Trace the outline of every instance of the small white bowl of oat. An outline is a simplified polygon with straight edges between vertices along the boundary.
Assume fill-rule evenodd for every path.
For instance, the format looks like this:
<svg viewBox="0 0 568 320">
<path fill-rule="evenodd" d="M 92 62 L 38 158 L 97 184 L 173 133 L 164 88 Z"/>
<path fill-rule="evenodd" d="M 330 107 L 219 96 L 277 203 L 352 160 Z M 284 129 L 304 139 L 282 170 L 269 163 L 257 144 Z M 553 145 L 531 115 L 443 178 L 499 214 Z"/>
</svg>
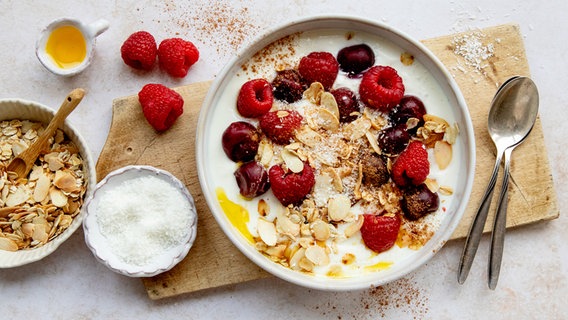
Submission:
<svg viewBox="0 0 568 320">
<path fill-rule="evenodd" d="M 131 277 L 150 277 L 169 270 L 186 257 L 195 240 L 197 231 L 197 214 L 193 198 L 182 182 L 169 172 L 149 166 L 131 165 L 113 171 L 98 183 L 93 194 L 86 201 L 86 216 L 83 224 L 86 243 L 98 260 L 114 272 Z"/>
<path fill-rule="evenodd" d="M 29 146 L 43 130 L 54 115 L 55 111 L 41 104 L 21 99 L 1 99 L 0 105 L 0 268 L 16 267 L 40 260 L 55 251 L 63 242 L 67 240 L 82 223 L 84 199 L 92 192 L 96 178 L 94 163 L 87 145 L 77 130 L 67 122 L 57 131 L 50 145 L 50 149 L 40 155 L 34 167 L 25 179 L 14 179 L 13 175 L 5 170 L 10 160 Z"/>
</svg>

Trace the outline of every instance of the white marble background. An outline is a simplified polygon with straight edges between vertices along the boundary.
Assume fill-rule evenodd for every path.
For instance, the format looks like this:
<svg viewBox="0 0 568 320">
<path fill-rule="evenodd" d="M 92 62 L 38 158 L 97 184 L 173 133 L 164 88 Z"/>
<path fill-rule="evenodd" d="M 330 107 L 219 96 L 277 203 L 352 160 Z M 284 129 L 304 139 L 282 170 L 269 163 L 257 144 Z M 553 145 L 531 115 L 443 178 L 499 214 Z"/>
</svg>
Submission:
<svg viewBox="0 0 568 320">
<path fill-rule="evenodd" d="M 70 118 L 87 140 L 96 158 L 104 144 L 110 124 L 112 99 L 134 94 L 147 82 L 158 82 L 171 86 L 212 79 L 238 48 L 268 28 L 301 17 L 323 13 L 351 14 L 387 23 L 419 39 L 429 38 L 466 30 L 513 22 L 520 25 L 533 78 L 540 89 L 540 113 L 561 213 L 559 219 L 509 231 L 502 272 L 497 290 L 491 292 L 486 285 L 486 264 L 488 237 L 484 238 L 468 280 L 464 285 L 457 285 L 456 272 L 463 241 L 450 242 L 426 265 L 401 280 L 374 291 L 367 290 L 345 293 L 320 292 L 295 286 L 276 279 L 269 279 L 156 301 L 149 300 L 140 280 L 114 274 L 96 261 L 84 243 L 81 229 L 53 254 L 42 261 L 18 268 L 0 270 L 0 318 L 5 319 L 27 318 L 46 319 L 126 319 L 135 318 L 236 319 L 281 318 L 376 319 L 382 317 L 392 319 L 565 319 L 568 315 L 567 295 L 568 251 L 566 232 L 568 221 L 564 214 L 568 205 L 567 166 L 565 151 L 567 147 L 566 82 L 568 51 L 568 25 L 565 21 L 568 4 L 565 0 L 543 1 L 486 0 L 468 1 L 377 1 L 373 0 L 343 1 L 306 0 L 286 1 L 220 1 L 209 4 L 208 0 L 164 1 L 135 0 L 57 1 L 0 0 L 0 98 L 19 97 L 57 107 L 69 89 L 80 86 L 88 89 L 88 95 Z M 88 23 L 102 17 L 110 21 L 111 28 L 98 38 L 96 56 L 91 66 L 81 75 L 68 79 L 56 77 L 42 68 L 34 54 L 34 44 L 40 30 L 52 20 L 65 16 L 78 18 Z M 161 72 L 135 73 L 122 63 L 119 52 L 120 44 L 130 33 L 142 29 L 149 31 L 158 39 L 179 36 L 194 41 L 201 51 L 201 59 L 184 79 L 174 80 Z M 213 19 L 242 24 L 243 33 L 222 27 L 218 30 L 211 29 Z"/>
</svg>

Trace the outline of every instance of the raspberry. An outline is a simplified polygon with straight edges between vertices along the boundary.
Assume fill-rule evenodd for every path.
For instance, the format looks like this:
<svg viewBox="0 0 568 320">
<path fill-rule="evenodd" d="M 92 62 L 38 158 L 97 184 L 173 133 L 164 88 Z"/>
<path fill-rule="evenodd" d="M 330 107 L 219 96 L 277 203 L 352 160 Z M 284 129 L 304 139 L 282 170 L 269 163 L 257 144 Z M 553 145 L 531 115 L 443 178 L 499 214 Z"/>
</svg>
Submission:
<svg viewBox="0 0 568 320">
<path fill-rule="evenodd" d="M 293 137 L 295 132 L 300 126 L 303 118 L 297 111 L 291 110 L 279 110 L 277 111 L 272 111 L 267 113 L 260 118 L 259 125 L 264 134 L 275 143 L 283 145 L 288 144 Z"/>
<path fill-rule="evenodd" d="M 148 122 L 158 131 L 164 131 L 171 127 L 176 120 L 183 112 L 184 99 L 177 92 L 160 84 L 146 84 L 138 94 L 139 101 L 141 105 L 143 113 Z"/>
<path fill-rule="evenodd" d="M 166 39 L 161 42 L 158 48 L 158 55 L 160 67 L 161 67 L 169 74 L 174 77 L 185 77 L 189 69 L 199 58 L 199 51 L 192 42 L 184 40 L 180 38 L 169 38 L 171 39 Z"/>
<path fill-rule="evenodd" d="M 273 103 L 273 98 L 272 87 L 270 83 L 264 79 L 254 79 L 244 83 L 239 92 L 237 100 L 237 109 L 242 116 L 252 118 L 260 117 L 269 111 Z"/>
<path fill-rule="evenodd" d="M 125 64 L 135 69 L 150 70 L 153 68 L 156 59 L 157 51 L 157 46 L 154 37 L 149 33 L 145 31 L 139 31 L 130 35 L 124 42 L 121 47 L 121 56 Z"/>
<path fill-rule="evenodd" d="M 398 157 L 393 164 L 392 169 L 392 179 L 398 186 L 405 187 L 411 185 L 418 185 L 424 182 L 429 173 L 430 166 L 428 158 L 428 153 L 423 143 L 419 141 L 412 141 L 407 147 Z"/>
<path fill-rule="evenodd" d="M 361 101 L 370 107 L 384 112 L 388 112 L 398 104 L 404 95 L 405 88 L 402 79 L 394 68 L 387 66 L 374 66 L 364 73 L 359 89 Z"/>
<path fill-rule="evenodd" d="M 289 103 L 292 103 L 301 99 L 306 88 L 302 83 L 301 78 L 297 70 L 291 69 L 285 69 L 287 70 L 278 71 L 276 76 L 272 83 L 273 88 L 274 92 L 274 97 L 279 100 L 285 101 Z"/>
<path fill-rule="evenodd" d="M 401 224 L 401 221 L 398 215 L 394 216 L 388 216 L 382 215 L 382 216 L 371 214 L 364 214 L 364 221 L 360 230 L 362 238 L 366 246 L 373 251 L 379 253 L 389 250 L 395 244 Z"/>
<path fill-rule="evenodd" d="M 315 183 L 315 179 L 313 169 L 308 164 L 304 163 L 304 167 L 302 171 L 298 173 L 294 173 L 290 171 L 286 172 L 284 170 L 280 165 L 274 165 L 269 170 L 269 179 L 274 196 L 280 201 L 282 205 L 287 206 L 291 204 L 296 205 L 300 203 L 311 190 Z"/>
<path fill-rule="evenodd" d="M 300 60 L 298 70 L 301 76 L 308 84 L 308 85 L 314 82 L 320 82 L 326 90 L 330 90 L 335 80 L 339 70 L 339 65 L 335 57 L 330 52 L 312 52 Z"/>
</svg>

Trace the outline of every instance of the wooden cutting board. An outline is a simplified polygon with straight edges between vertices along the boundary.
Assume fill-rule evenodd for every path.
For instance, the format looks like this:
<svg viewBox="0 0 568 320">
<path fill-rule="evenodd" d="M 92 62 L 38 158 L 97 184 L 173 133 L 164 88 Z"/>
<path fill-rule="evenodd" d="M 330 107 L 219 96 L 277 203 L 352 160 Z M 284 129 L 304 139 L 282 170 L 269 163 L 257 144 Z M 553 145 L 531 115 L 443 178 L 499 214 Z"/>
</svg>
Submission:
<svg viewBox="0 0 568 320">
<path fill-rule="evenodd" d="M 170 271 L 154 277 L 142 279 L 150 299 L 158 299 L 199 290 L 248 281 L 269 276 L 270 275 L 249 261 L 225 236 L 209 210 L 200 188 L 195 165 L 195 130 L 200 108 L 211 82 L 202 82 L 175 88 L 185 99 L 184 114 L 169 131 L 158 134 L 148 125 L 142 114 L 136 95 L 115 99 L 113 103 L 113 116 L 109 135 L 97 163 L 98 181 L 111 171 L 125 165 L 136 164 L 150 165 L 169 171 L 183 181 L 194 197 L 199 216 L 198 231 L 196 242 L 187 257 Z M 453 42 L 458 35 L 451 35 L 423 41 L 440 59 L 454 76 L 466 99 L 474 126 L 477 148 L 477 163 L 473 192 L 465 215 L 452 238 L 460 238 L 465 236 L 478 206 L 494 164 L 494 148 L 486 129 L 486 122 L 489 106 L 498 84 L 514 75 L 530 75 L 519 27 L 513 23 L 480 30 L 483 43 L 494 43 L 494 56 L 485 61 L 484 75 L 465 62 L 462 56 L 455 54 Z M 539 118 L 529 138 L 515 150 L 512 165 L 507 228 L 557 218 L 559 212 Z M 489 231 L 491 223 L 487 223 L 485 231 Z M 501 190 L 498 183 L 496 191 Z M 493 219 L 491 211 L 489 221 Z"/>
</svg>

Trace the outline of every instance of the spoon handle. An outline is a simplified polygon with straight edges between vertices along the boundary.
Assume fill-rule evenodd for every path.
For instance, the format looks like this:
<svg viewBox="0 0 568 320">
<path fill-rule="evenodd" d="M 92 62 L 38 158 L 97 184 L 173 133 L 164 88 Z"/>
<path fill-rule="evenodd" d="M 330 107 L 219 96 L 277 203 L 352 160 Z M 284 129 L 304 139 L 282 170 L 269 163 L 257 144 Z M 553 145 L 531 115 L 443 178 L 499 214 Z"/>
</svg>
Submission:
<svg viewBox="0 0 568 320">
<path fill-rule="evenodd" d="M 467 278 L 480 242 L 485 223 L 487 219 L 489 209 L 500 165 L 503 154 L 503 150 L 497 150 L 496 162 L 484 195 L 479 208 L 472 222 L 465 244 L 458 270 L 458 283 L 463 284 Z"/>
<path fill-rule="evenodd" d="M 505 161 L 503 180 L 497 209 L 495 217 L 491 239 L 491 243 L 489 260 L 488 281 L 489 288 L 493 290 L 495 289 L 498 281 L 503 252 L 506 227 L 506 216 L 508 204 L 508 193 L 510 162 L 511 154 L 514 148 L 515 147 L 506 148 L 504 155 L 504 163 Z"/>
</svg>

